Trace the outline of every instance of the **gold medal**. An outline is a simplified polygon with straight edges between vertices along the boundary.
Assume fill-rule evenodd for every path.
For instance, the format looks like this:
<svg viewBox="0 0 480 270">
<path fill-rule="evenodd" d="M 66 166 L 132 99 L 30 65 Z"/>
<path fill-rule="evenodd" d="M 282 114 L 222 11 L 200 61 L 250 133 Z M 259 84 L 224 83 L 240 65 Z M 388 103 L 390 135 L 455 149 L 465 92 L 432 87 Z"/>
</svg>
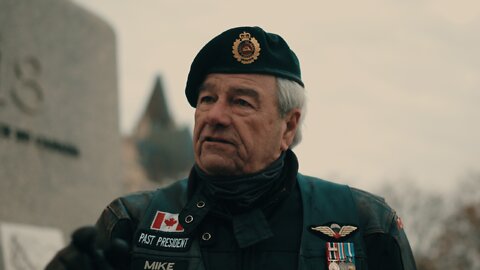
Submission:
<svg viewBox="0 0 480 270">
<path fill-rule="evenodd" d="M 348 270 L 347 265 L 348 264 L 344 262 L 340 262 L 339 265 L 339 269 L 342 270 Z"/>
<path fill-rule="evenodd" d="M 260 54 L 260 49 L 261 51 L 260 45 L 257 40 L 253 37 L 251 37 L 251 33 L 244 32 L 239 35 L 240 39 L 236 39 L 232 47 L 232 52 L 235 59 L 239 62 L 243 64 L 248 64 L 252 63 L 257 59 Z"/>
<path fill-rule="evenodd" d="M 355 264 L 352 262 L 350 262 L 346 264 L 347 266 L 347 270 L 356 270 Z"/>
</svg>

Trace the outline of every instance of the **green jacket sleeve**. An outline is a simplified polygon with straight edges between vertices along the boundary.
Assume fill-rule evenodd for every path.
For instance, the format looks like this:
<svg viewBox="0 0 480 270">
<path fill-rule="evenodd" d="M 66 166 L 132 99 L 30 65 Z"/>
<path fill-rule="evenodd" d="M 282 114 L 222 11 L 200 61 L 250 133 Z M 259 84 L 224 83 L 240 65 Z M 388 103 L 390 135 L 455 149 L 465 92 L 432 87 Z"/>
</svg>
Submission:
<svg viewBox="0 0 480 270">
<path fill-rule="evenodd" d="M 377 196 L 364 191 L 352 188 L 352 193 L 357 204 L 363 236 L 366 247 L 368 270 L 382 270 L 386 269 L 393 270 L 416 270 L 415 261 L 406 235 L 401 222 L 393 209 L 387 204 L 383 198 Z"/>
<path fill-rule="evenodd" d="M 400 270 L 412 270 L 416 269 L 412 253 L 404 231 L 397 226 L 396 222 L 393 222 L 390 230 L 388 233 L 374 233 L 364 236 L 367 252 L 367 258 L 369 270 L 379 270 L 383 269 Z"/>
</svg>

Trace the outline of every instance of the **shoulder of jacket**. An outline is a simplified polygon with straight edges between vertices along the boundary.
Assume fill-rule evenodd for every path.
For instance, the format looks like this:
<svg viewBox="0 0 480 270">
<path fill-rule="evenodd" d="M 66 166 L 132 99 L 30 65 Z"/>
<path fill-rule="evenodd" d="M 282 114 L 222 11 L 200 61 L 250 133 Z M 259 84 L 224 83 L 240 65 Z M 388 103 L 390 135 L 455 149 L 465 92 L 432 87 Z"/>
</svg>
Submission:
<svg viewBox="0 0 480 270">
<path fill-rule="evenodd" d="M 382 197 L 373 194 L 356 188 L 311 176 L 303 175 L 299 173 L 297 177 L 300 181 L 299 183 L 307 186 L 306 190 L 323 189 L 327 189 L 331 192 L 337 192 L 337 189 L 342 189 L 346 188 L 350 191 L 353 201 L 356 206 L 359 219 L 359 226 L 363 229 L 364 234 L 381 233 L 388 233 L 395 218 L 396 213 L 386 202 Z"/>
<path fill-rule="evenodd" d="M 171 193 L 181 192 L 186 189 L 186 181 L 178 181 L 168 186 L 155 190 L 136 192 L 118 198 L 112 201 L 104 210 L 97 221 L 96 226 L 99 231 L 97 244 L 100 246 L 106 246 L 112 238 L 119 237 L 129 242 L 131 240 L 132 234 L 140 223 L 153 200 L 157 196 L 162 196 L 166 194 L 172 194 L 171 197 L 176 195 Z"/>
<path fill-rule="evenodd" d="M 300 184 L 307 185 L 311 187 L 315 186 L 319 188 L 332 187 L 342 188 L 347 187 L 347 185 L 341 184 L 327 180 L 320 178 L 303 174 L 299 173 L 297 175 L 297 180 L 298 178 Z"/>
<path fill-rule="evenodd" d="M 374 194 L 356 188 L 350 187 L 352 194 L 354 200 L 357 206 L 360 222 L 361 227 L 363 228 L 364 234 L 383 233 L 388 233 L 390 230 L 392 224 L 395 220 L 396 213 L 386 202 L 384 198 Z"/>
<path fill-rule="evenodd" d="M 185 179 L 177 181 L 165 187 L 159 188 L 155 190 L 143 191 L 135 192 L 118 198 L 111 202 L 107 207 L 117 219 L 127 219 L 140 220 L 146 210 L 155 196 L 160 193 L 167 194 L 178 195 L 186 189 L 186 181 Z"/>
</svg>

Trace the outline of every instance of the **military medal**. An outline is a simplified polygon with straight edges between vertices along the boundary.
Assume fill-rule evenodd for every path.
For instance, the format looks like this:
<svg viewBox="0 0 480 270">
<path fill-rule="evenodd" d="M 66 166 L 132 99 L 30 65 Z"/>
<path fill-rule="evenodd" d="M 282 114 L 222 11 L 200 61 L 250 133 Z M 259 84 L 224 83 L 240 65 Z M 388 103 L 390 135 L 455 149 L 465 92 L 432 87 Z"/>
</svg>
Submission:
<svg viewBox="0 0 480 270">
<path fill-rule="evenodd" d="M 347 266 L 345 262 L 346 260 L 345 252 L 343 243 L 338 243 L 339 248 L 338 246 L 339 260 L 339 269 L 342 270 L 347 270 Z"/>
<path fill-rule="evenodd" d="M 338 254 L 338 243 L 328 242 L 326 243 L 327 253 L 327 259 L 328 269 L 331 270 L 340 270 L 339 266 L 337 263 L 339 259 Z"/>
<path fill-rule="evenodd" d="M 322 233 L 319 235 L 325 236 L 331 239 L 336 242 L 326 242 L 326 250 L 328 269 L 331 270 L 355 270 L 355 257 L 354 244 L 350 242 L 339 242 L 337 241 L 345 239 L 353 234 L 358 228 L 352 225 L 344 225 L 342 226 L 336 223 L 324 224 L 326 225 L 314 226 L 316 225 L 310 227 L 311 231 L 315 233 Z"/>
<path fill-rule="evenodd" d="M 329 267 L 329 270 L 340 270 L 340 268 L 338 264 L 334 261 L 330 262 L 328 269 Z"/>
<path fill-rule="evenodd" d="M 355 262 L 355 253 L 354 244 L 352 243 L 345 243 L 345 247 L 344 250 L 346 254 L 346 259 L 348 260 L 347 265 L 347 270 L 354 270 L 356 269 Z"/>
<path fill-rule="evenodd" d="M 344 249 L 346 253 L 347 260 L 354 265 L 355 261 L 355 253 L 354 244 L 352 243 L 345 243 L 345 247 Z"/>
<path fill-rule="evenodd" d="M 339 242 L 327 242 L 326 245 L 327 253 L 326 251 L 327 257 L 328 270 L 356 270 L 355 263 L 354 244 L 349 242 L 345 243 Z"/>
<path fill-rule="evenodd" d="M 347 265 L 345 262 L 341 262 L 337 265 L 339 265 L 339 269 L 342 270 L 348 270 Z"/>
</svg>

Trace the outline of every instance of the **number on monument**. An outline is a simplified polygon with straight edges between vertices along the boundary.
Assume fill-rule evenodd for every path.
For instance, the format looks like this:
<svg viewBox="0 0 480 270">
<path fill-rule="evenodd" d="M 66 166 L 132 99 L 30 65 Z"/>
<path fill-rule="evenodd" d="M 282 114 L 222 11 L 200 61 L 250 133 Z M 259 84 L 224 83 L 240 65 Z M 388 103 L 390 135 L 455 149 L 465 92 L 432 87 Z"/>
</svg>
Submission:
<svg viewBox="0 0 480 270">
<path fill-rule="evenodd" d="M 44 99 L 43 90 L 38 81 L 41 70 L 40 62 L 35 58 L 30 56 L 22 59 L 17 62 L 14 67 L 14 71 L 16 80 L 10 94 L 13 102 L 19 109 L 29 114 L 32 114 L 39 110 L 40 106 Z"/>
</svg>

